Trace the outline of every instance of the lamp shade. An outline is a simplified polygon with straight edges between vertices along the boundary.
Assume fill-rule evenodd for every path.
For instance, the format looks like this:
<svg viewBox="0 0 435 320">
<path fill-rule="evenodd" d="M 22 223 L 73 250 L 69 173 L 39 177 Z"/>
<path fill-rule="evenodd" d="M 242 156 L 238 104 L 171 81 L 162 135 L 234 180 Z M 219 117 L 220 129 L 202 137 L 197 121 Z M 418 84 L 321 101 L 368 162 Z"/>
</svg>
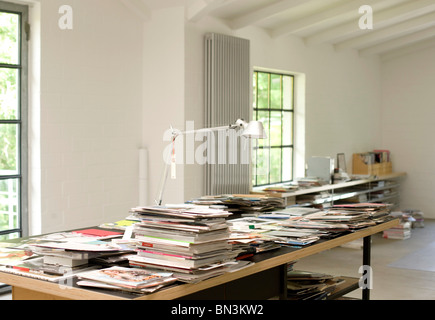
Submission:
<svg viewBox="0 0 435 320">
<path fill-rule="evenodd" d="M 253 139 L 266 139 L 267 137 L 266 132 L 265 134 L 264 128 L 262 122 L 258 121 L 251 121 L 245 129 L 242 135 L 245 137 Z"/>
</svg>

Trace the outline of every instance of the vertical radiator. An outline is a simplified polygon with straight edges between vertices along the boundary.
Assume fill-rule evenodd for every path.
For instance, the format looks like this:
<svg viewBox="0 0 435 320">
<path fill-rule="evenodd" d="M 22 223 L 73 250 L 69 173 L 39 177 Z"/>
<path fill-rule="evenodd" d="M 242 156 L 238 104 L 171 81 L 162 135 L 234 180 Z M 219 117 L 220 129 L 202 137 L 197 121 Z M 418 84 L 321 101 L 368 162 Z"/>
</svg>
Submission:
<svg viewBox="0 0 435 320">
<path fill-rule="evenodd" d="M 205 103 L 206 107 L 205 114 L 205 127 L 211 127 L 222 126 L 232 124 L 238 119 L 250 120 L 250 87 L 251 83 L 250 60 L 250 40 L 219 34 L 212 33 L 205 36 Z M 248 193 L 250 188 L 250 151 L 249 142 L 237 132 L 232 131 L 215 133 L 213 138 L 207 137 L 207 161 L 205 165 L 205 187 L 207 195 L 231 194 L 237 193 L 241 194 Z"/>
</svg>

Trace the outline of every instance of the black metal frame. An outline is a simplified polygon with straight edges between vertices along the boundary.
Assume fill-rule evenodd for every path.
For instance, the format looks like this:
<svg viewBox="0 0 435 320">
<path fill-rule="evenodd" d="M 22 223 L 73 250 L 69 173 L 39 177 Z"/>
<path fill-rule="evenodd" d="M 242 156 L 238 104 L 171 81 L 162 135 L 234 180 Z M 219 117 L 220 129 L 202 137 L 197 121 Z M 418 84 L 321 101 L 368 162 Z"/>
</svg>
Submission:
<svg viewBox="0 0 435 320">
<path fill-rule="evenodd" d="M 294 122 L 295 88 L 295 79 L 294 75 L 275 72 L 255 70 L 254 73 L 257 73 L 256 82 L 256 87 L 258 88 L 258 73 L 263 73 L 269 75 L 269 92 L 271 85 L 270 86 L 271 79 L 270 75 L 287 76 L 293 78 L 292 97 L 292 109 L 282 109 L 283 101 L 283 93 L 282 78 L 281 81 L 281 109 L 271 108 L 270 105 L 270 94 L 268 100 L 269 108 L 258 108 L 256 105 L 254 108 L 255 118 L 257 118 L 258 111 L 265 111 L 269 113 L 269 130 L 270 128 L 270 124 L 271 112 L 281 112 L 281 138 L 282 140 L 283 128 L 283 112 L 293 113 L 292 120 L 293 140 L 294 142 Z M 269 150 L 269 163 L 270 163 L 271 153 L 270 151 L 273 149 L 281 149 L 281 164 L 280 173 L 281 177 L 280 181 L 274 182 L 270 182 L 270 172 L 268 178 L 268 183 L 264 184 L 260 184 L 254 183 L 254 186 L 263 186 L 267 185 L 287 183 L 293 181 L 293 166 L 291 169 L 291 180 L 285 181 L 282 178 L 282 173 L 283 165 L 282 161 L 283 155 L 283 150 L 288 148 L 292 150 L 292 162 L 294 162 L 294 143 L 289 145 L 271 146 L 254 147 L 255 155 L 257 160 L 257 150 L 261 148 Z M 258 101 L 258 89 L 256 93 L 256 101 Z"/>
<path fill-rule="evenodd" d="M 19 34 L 19 57 L 18 64 L 10 64 L 0 63 L 0 68 L 5 68 L 18 70 L 18 76 L 17 83 L 19 83 L 18 102 L 19 102 L 17 119 L 0 119 L 0 124 L 17 125 L 17 142 L 19 147 L 17 161 L 18 174 L 6 176 L 0 176 L 0 180 L 8 180 L 13 179 L 18 180 L 19 186 L 19 208 L 20 212 L 19 223 L 19 227 L 11 230 L 4 230 L 0 232 L 0 236 L 3 235 L 18 233 L 21 237 L 27 233 L 27 201 L 24 200 L 24 196 L 27 185 L 27 155 L 27 151 L 22 149 L 27 148 L 27 108 L 23 106 L 27 104 L 27 98 L 24 93 L 27 93 L 27 71 L 24 66 L 27 66 L 27 39 L 25 36 L 26 29 L 25 27 L 28 22 L 28 7 L 23 5 L 14 4 L 1 2 L 0 12 L 15 14 L 19 16 L 20 31 Z M 23 55 L 23 50 L 25 51 Z"/>
</svg>

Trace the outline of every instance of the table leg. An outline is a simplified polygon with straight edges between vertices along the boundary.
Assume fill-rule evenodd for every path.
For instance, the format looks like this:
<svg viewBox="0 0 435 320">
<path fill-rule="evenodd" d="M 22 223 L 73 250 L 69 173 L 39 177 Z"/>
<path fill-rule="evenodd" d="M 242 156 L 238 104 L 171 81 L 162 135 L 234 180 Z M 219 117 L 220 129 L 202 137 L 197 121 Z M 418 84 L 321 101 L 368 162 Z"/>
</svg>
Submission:
<svg viewBox="0 0 435 320">
<path fill-rule="evenodd" d="M 370 272 L 368 267 L 370 267 L 371 261 L 371 236 L 368 236 L 363 238 L 363 266 L 364 266 L 363 270 L 366 270 L 367 267 L 367 272 Z M 365 300 L 370 300 L 370 286 L 368 285 L 370 281 L 370 279 L 368 279 L 368 281 L 367 285 L 363 287 L 362 292 L 362 299 Z M 371 274 L 368 274 L 369 277 L 371 277 Z"/>
</svg>

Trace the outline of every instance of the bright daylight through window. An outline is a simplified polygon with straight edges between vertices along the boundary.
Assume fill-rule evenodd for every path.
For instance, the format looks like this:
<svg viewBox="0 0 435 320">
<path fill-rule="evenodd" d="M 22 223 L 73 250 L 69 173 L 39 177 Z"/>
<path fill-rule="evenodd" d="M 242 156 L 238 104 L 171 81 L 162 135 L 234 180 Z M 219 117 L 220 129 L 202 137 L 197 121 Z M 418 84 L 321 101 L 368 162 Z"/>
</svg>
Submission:
<svg viewBox="0 0 435 320">
<path fill-rule="evenodd" d="M 253 186 L 259 186 L 289 182 L 293 179 L 293 166 L 294 136 L 293 132 L 294 124 L 294 76 L 290 75 L 259 71 L 255 71 L 253 79 L 253 100 L 254 110 L 253 115 L 254 119 L 262 122 L 267 133 L 268 139 L 258 141 L 258 145 L 254 147 L 253 154 L 253 169 L 252 182 Z"/>
<path fill-rule="evenodd" d="M 27 153 L 26 146 L 26 108 L 25 85 L 27 81 L 26 66 L 26 46 L 23 46 L 24 39 L 22 29 L 26 7 L 8 3 L 0 2 L 0 240 L 19 237 L 23 235 L 25 198 L 25 182 L 26 162 L 25 157 Z"/>
</svg>

